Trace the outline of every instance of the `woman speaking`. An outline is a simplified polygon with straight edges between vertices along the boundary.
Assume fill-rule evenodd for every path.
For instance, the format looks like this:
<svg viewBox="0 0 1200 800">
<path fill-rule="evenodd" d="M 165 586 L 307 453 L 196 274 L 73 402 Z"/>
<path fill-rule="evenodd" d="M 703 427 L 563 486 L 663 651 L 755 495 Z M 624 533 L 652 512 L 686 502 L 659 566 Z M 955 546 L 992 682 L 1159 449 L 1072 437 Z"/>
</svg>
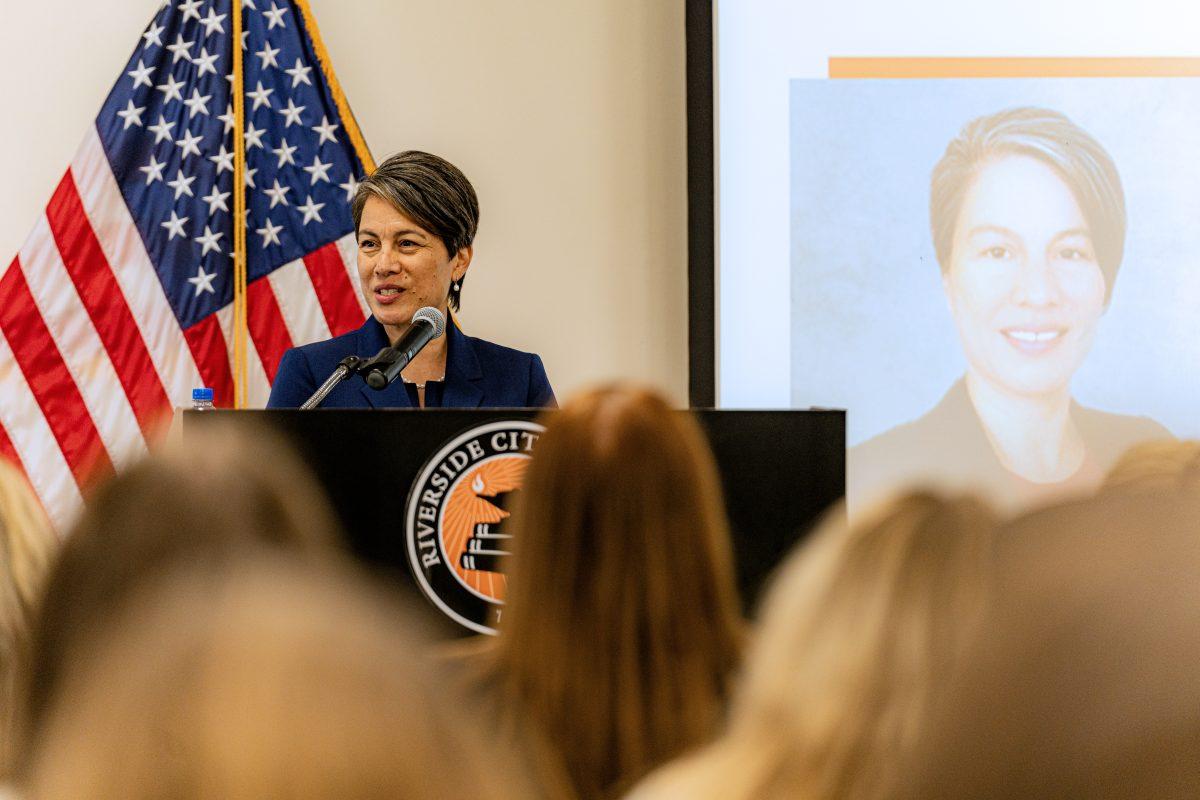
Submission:
<svg viewBox="0 0 1200 800">
<path fill-rule="evenodd" d="M 367 359 L 401 339 L 418 309 L 430 306 L 446 314 L 459 308 L 463 283 L 471 262 L 480 209 L 474 188 L 460 170 L 440 157 L 415 150 L 392 155 L 360 183 L 351 206 L 358 248 L 357 263 L 361 289 L 372 315 L 356 330 L 328 340 L 292 349 L 284 353 L 267 406 L 274 408 L 298 407 L 309 398 L 347 355 Z M 428 343 L 387 389 L 374 390 L 360 380 L 344 381 L 327 396 L 321 407 L 538 407 L 555 405 L 555 398 L 540 357 L 464 335 L 452 321 L 446 325 L 446 334 Z"/>
</svg>

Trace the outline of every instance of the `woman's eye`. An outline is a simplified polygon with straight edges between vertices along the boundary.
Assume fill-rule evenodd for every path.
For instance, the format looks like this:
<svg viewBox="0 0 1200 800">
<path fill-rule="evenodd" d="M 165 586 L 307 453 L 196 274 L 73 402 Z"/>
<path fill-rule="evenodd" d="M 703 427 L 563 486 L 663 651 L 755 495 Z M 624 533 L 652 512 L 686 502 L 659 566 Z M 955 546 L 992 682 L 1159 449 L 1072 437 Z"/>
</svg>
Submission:
<svg viewBox="0 0 1200 800">
<path fill-rule="evenodd" d="M 402 248 L 410 248 L 417 247 L 418 243 L 410 239 L 404 239 L 399 242 L 399 246 Z"/>
<path fill-rule="evenodd" d="M 359 243 L 360 249 L 369 249 L 375 247 L 375 242 L 372 240 L 364 240 Z"/>
<path fill-rule="evenodd" d="M 1090 258 L 1089 254 L 1085 251 L 1077 248 L 1064 248 L 1059 251 L 1059 256 L 1066 260 L 1085 260 Z"/>
<path fill-rule="evenodd" d="M 982 255 L 988 258 L 1001 260 L 1010 258 L 1012 254 L 1008 248 L 1003 246 L 993 246 L 983 250 Z"/>
</svg>

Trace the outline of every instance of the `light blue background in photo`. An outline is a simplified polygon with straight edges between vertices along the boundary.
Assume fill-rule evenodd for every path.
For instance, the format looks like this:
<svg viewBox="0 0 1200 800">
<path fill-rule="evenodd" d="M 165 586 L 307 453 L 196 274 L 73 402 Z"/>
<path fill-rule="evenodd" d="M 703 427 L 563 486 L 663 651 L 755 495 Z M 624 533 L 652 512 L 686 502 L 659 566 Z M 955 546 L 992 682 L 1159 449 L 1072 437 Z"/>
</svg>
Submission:
<svg viewBox="0 0 1200 800">
<path fill-rule="evenodd" d="M 1073 394 L 1082 404 L 1109 411 L 1150 416 L 1181 436 L 1200 435 L 1200 97 L 1200 79 L 795 80 L 791 82 L 791 257 L 792 405 L 847 408 L 849 446 L 926 413 L 966 366 L 944 296 L 928 227 L 929 177 L 949 141 L 973 118 L 1011 107 L 1031 104 L 1061 111 L 1099 140 L 1115 160 L 1125 190 L 1128 218 L 1126 249 L 1109 308 L 1100 323 L 1094 347 L 1073 380 Z"/>
</svg>

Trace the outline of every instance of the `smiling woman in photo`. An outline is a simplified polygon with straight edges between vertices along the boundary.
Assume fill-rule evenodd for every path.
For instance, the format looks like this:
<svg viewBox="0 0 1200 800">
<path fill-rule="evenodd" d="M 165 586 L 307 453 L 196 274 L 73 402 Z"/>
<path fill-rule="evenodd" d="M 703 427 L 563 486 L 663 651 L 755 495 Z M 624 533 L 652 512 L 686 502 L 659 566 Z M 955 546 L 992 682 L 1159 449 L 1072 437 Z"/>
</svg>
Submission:
<svg viewBox="0 0 1200 800">
<path fill-rule="evenodd" d="M 1038 108 L 1015 108 L 972 120 L 950 144 L 932 172 L 930 206 L 931 229 L 947 300 L 966 358 L 966 372 L 929 413 L 853 448 L 849 454 L 850 491 L 858 507 L 910 482 L 983 490 L 1004 506 L 1016 507 L 1067 491 L 1093 489 L 1124 450 L 1137 441 L 1170 436 L 1164 428 L 1147 418 L 1117 415 L 1083 407 L 1071 398 L 1071 379 L 1088 354 L 1099 323 L 1109 303 L 1124 251 L 1126 212 L 1121 181 L 1111 157 L 1093 137 L 1060 113 Z"/>
</svg>

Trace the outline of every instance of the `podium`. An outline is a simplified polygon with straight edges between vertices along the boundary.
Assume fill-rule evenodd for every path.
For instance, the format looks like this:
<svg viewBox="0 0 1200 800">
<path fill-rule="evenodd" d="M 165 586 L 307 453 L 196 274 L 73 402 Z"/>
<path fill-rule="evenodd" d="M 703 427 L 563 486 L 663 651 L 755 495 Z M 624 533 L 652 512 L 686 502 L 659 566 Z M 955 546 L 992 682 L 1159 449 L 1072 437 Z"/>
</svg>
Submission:
<svg viewBox="0 0 1200 800">
<path fill-rule="evenodd" d="M 277 410 L 184 412 L 183 437 L 201 436 L 206 424 L 219 420 L 270 427 L 293 445 L 323 485 L 349 539 L 349 548 L 362 560 L 421 593 L 435 610 L 465 631 L 491 632 L 502 612 L 501 574 L 508 534 L 503 524 L 528 458 L 536 456 L 539 409 L 398 409 L 394 410 Z M 731 528 L 739 591 L 747 608 L 753 605 L 772 570 L 845 490 L 845 413 L 836 410 L 752 411 L 703 409 L 677 412 L 694 414 L 705 433 L 716 458 Z"/>
</svg>

